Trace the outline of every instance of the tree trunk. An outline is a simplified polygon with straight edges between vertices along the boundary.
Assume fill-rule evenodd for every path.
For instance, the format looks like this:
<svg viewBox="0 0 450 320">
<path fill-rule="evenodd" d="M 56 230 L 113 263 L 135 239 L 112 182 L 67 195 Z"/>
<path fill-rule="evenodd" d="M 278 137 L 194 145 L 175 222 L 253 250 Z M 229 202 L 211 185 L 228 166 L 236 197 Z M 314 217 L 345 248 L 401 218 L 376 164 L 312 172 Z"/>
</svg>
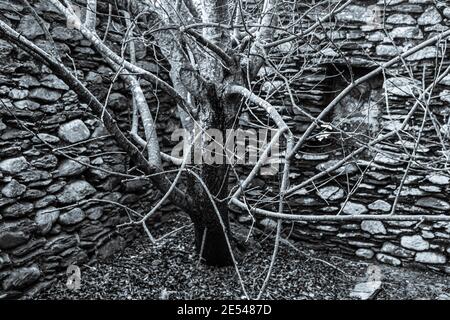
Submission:
<svg viewBox="0 0 450 320">
<path fill-rule="evenodd" d="M 222 222 L 219 220 L 218 215 L 206 193 L 201 193 L 194 200 L 198 214 L 198 219 L 194 219 L 195 241 L 196 250 L 201 256 L 202 261 L 207 265 L 220 266 L 225 266 L 232 265 L 230 250 L 225 237 L 224 228 L 229 239 L 230 237 L 227 202 L 215 202 L 217 208 L 220 214 Z M 220 182 L 220 173 L 212 168 L 206 168 L 209 173 L 209 179 L 205 174 L 203 178 L 213 183 L 217 187 Z M 210 189 L 212 184 L 207 183 Z"/>
<path fill-rule="evenodd" d="M 228 212 L 228 205 L 226 199 L 228 195 L 228 165 L 226 160 L 225 154 L 222 149 L 220 156 L 222 159 L 221 163 L 212 162 L 206 163 L 203 158 L 203 164 L 195 164 L 196 172 L 203 182 L 204 186 L 194 177 L 189 181 L 190 187 L 188 187 L 189 193 L 193 200 L 195 211 L 193 215 L 193 220 L 195 232 L 195 243 L 197 252 L 201 255 L 202 260 L 206 265 L 223 266 L 233 265 L 229 246 L 226 239 L 225 234 L 230 238 L 230 234 Z M 224 102 L 217 98 L 214 88 L 210 93 L 208 104 L 201 107 L 199 122 L 203 130 L 214 129 L 221 133 L 224 139 L 227 125 L 226 117 L 227 109 Z M 196 146 L 198 151 L 204 156 L 205 150 L 211 141 L 206 140 L 207 135 L 203 135 L 203 137 Z M 215 209 L 210 197 L 214 198 Z M 218 212 L 221 218 L 219 220 Z"/>
</svg>

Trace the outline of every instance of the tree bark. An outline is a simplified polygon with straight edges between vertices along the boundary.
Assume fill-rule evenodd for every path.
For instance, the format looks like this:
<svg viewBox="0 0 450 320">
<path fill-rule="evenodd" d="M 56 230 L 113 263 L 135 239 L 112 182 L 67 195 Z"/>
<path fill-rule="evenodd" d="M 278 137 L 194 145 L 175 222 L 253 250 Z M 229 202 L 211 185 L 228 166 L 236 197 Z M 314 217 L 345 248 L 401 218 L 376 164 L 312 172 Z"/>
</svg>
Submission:
<svg viewBox="0 0 450 320">
<path fill-rule="evenodd" d="M 195 218 L 193 219 L 195 235 L 195 247 L 203 262 L 208 265 L 217 266 L 228 266 L 233 264 L 226 236 L 230 239 L 230 232 L 228 214 L 228 208 L 226 201 L 221 202 L 215 201 L 217 212 L 211 202 L 209 197 L 205 191 L 194 195 L 195 211 L 199 214 L 194 214 Z M 203 165 L 201 169 L 201 177 L 208 187 L 209 191 L 212 195 L 223 195 L 228 178 L 228 174 L 224 165 L 220 165 L 220 169 L 217 165 Z M 218 214 L 220 214 L 221 220 L 219 219 Z"/>
<path fill-rule="evenodd" d="M 221 266 L 226 266 L 234 264 L 233 263 L 227 238 L 230 239 L 230 233 L 227 201 L 223 201 L 228 195 L 228 166 L 224 152 L 219 156 L 224 160 L 220 163 L 206 163 L 202 157 L 203 164 L 196 165 L 196 172 L 203 182 L 203 186 L 198 179 L 192 179 L 188 188 L 194 204 L 194 219 L 195 241 L 196 249 L 204 263 L 208 265 Z M 214 129 L 220 131 L 225 138 L 226 129 L 229 125 L 227 119 L 227 103 L 218 97 L 215 88 L 211 87 L 208 95 L 209 105 L 200 106 L 206 110 L 201 110 L 199 122 L 202 130 Z M 206 134 L 203 133 L 195 147 L 203 156 L 206 148 L 210 142 L 207 138 Z M 211 200 L 213 196 L 215 207 Z M 197 160 L 194 154 L 194 160 Z"/>
</svg>

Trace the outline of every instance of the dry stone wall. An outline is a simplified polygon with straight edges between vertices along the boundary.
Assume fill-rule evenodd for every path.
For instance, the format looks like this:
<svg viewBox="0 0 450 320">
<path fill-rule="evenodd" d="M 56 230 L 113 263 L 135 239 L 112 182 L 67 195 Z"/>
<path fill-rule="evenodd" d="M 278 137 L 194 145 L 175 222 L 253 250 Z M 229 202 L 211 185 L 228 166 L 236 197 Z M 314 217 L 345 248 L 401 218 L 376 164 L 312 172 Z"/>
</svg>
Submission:
<svg viewBox="0 0 450 320">
<path fill-rule="evenodd" d="M 135 235 L 137 230 L 128 228 L 117 229 L 116 225 L 129 221 L 127 212 L 114 203 L 122 204 L 140 212 L 149 208 L 158 195 L 147 181 L 132 180 L 112 174 L 116 172 L 133 174 L 132 164 L 125 153 L 116 145 L 109 134 L 69 88 L 44 66 L 19 49 L 0 39 L 0 298 L 17 296 L 27 292 L 31 293 L 50 284 L 58 274 L 65 273 L 68 266 L 72 264 L 81 266 L 93 260 L 106 258 L 126 245 Z M 104 102 L 110 86 L 109 106 L 119 119 L 128 119 L 131 100 L 126 89 L 122 85 L 112 82 L 114 74 L 77 31 L 68 28 L 55 9 L 41 1 L 35 7 L 38 14 L 44 18 L 64 63 L 75 72 L 99 98 Z M 0 17 L 33 42 L 46 50 L 52 50 L 53 46 L 45 37 L 44 33 L 28 10 L 14 1 L 1 1 L 0 6 Z M 157 72 L 156 66 L 147 61 L 145 48 L 138 48 L 138 57 L 142 66 Z M 170 128 L 170 116 L 161 111 L 159 115 L 165 126 L 160 128 L 160 135 L 164 136 L 165 127 Z M 159 100 L 162 109 L 167 104 L 162 96 Z M 117 40 L 112 33 L 109 37 L 111 43 Z M 173 210 L 169 205 L 162 210 Z"/>
<path fill-rule="evenodd" d="M 134 230 L 117 230 L 116 226 L 127 220 L 127 214 L 114 201 L 142 212 L 160 195 L 145 181 L 128 181 L 109 172 L 133 173 L 132 164 L 96 119 L 68 88 L 47 69 L 20 50 L 0 38 L 0 298 L 17 296 L 25 292 L 31 293 L 48 285 L 71 264 L 83 264 L 98 258 L 104 258 L 125 245 L 134 235 Z M 419 0 L 381 1 L 357 1 L 324 28 L 337 25 L 333 32 L 316 35 L 312 42 L 293 53 L 288 45 L 277 47 L 283 75 L 292 77 L 296 102 L 314 116 L 319 113 L 344 83 L 336 75 L 338 70 L 361 75 L 382 62 L 449 27 L 450 12 L 437 1 Z M 360 223 L 305 223 L 285 224 L 291 238 L 307 242 L 316 247 L 398 266 L 414 264 L 450 273 L 450 223 L 432 223 L 364 221 Z M 367 152 L 336 171 L 330 180 L 299 190 L 288 202 L 293 213 L 312 214 L 377 214 L 389 212 L 408 163 L 403 148 L 394 140 L 380 146 L 386 153 Z M 414 102 L 409 96 L 407 71 L 400 65 L 388 73 L 365 87 L 363 92 L 350 96 L 328 120 L 340 125 L 364 127 L 357 132 L 363 140 L 396 128 Z M 65 64 L 76 71 L 92 92 L 105 101 L 110 87 L 109 106 L 119 119 L 130 119 L 130 96 L 120 83 L 113 83 L 114 74 L 77 31 L 68 28 L 55 9 L 41 2 L 35 5 L 37 12 L 43 16 Z M 445 169 L 445 158 L 432 122 L 428 118 L 424 131 L 427 139 L 416 152 L 423 157 L 436 160 L 439 174 L 414 163 L 401 191 L 397 214 L 448 214 L 450 210 L 449 189 L 450 176 Z M 296 184 L 328 168 L 352 149 L 351 141 L 345 141 L 323 130 L 326 138 L 310 140 L 294 160 L 291 183 Z M 303 132 L 311 121 L 302 112 L 292 106 L 286 94 L 275 90 L 282 82 L 270 67 L 264 67 L 255 88 L 263 95 L 272 94 L 271 100 L 297 135 Z M 15 1 L 2 1 L 0 5 L 0 18 L 40 46 L 51 52 L 53 47 L 30 13 Z M 170 153 L 170 134 L 178 127 L 174 105 L 162 95 L 155 96 L 144 81 L 143 86 L 151 102 L 158 106 L 159 136 L 166 152 Z M 407 59 L 416 80 L 425 77 L 427 83 L 434 79 L 437 60 L 450 54 L 440 47 L 429 46 Z M 429 106 L 437 122 L 445 123 L 449 116 L 450 78 L 446 77 L 436 88 L 439 97 Z M 278 176 L 262 176 L 255 180 L 247 197 L 256 201 L 276 190 Z M 161 72 L 145 48 L 137 46 L 139 65 L 153 72 Z M 386 90 L 392 93 L 388 108 L 374 108 L 367 101 L 378 100 Z M 264 117 L 262 110 L 245 111 L 239 123 L 251 127 L 253 114 Z M 120 36 L 112 32 L 108 36 L 108 44 L 119 50 Z M 419 112 L 409 125 L 411 130 L 420 125 L 423 115 Z M 274 221 L 259 218 L 258 223 L 262 228 L 273 228 Z M 250 216 L 236 211 L 236 216 L 243 224 L 251 221 Z M 98 30 L 103 36 L 105 25 L 101 23 Z M 173 206 L 165 206 L 162 211 L 174 210 Z M 339 52 L 345 53 L 347 60 L 341 60 Z M 118 121 L 126 131 L 126 121 Z M 322 45 L 332 39 L 335 45 Z M 362 95 L 366 105 L 358 103 Z M 405 136 L 407 150 L 412 150 Z M 450 63 L 444 58 L 444 68 Z"/>
<path fill-rule="evenodd" d="M 446 1 L 408 0 L 388 1 L 356 1 L 330 22 L 324 23 L 325 32 L 313 34 L 295 53 L 290 45 L 283 44 L 276 48 L 281 68 L 277 71 L 267 66 L 261 73 L 261 78 L 255 88 L 263 95 L 272 95 L 271 100 L 297 135 L 301 135 L 311 120 L 291 104 L 288 94 L 284 90 L 276 91 L 284 82 L 276 73 L 296 78 L 291 87 L 296 96 L 296 104 L 314 116 L 319 114 L 324 107 L 348 83 L 343 79 L 358 78 L 384 62 L 450 27 L 450 10 Z M 420 109 L 409 123 L 400 142 L 397 136 L 353 159 L 331 174 L 296 192 L 289 200 L 289 207 L 292 213 L 357 215 L 362 214 L 390 214 L 397 193 L 401 193 L 395 214 L 450 214 L 448 152 L 443 146 L 448 146 L 447 122 L 450 114 L 450 77 L 448 76 L 434 88 L 433 96 L 423 128 L 423 134 L 416 152 L 418 161 L 413 161 L 400 192 L 400 186 L 409 162 L 408 154 L 413 151 L 417 134 L 422 125 L 424 112 Z M 450 222 L 362 221 L 353 223 L 329 222 L 305 222 L 285 223 L 286 236 L 309 243 L 314 247 L 347 254 L 354 257 L 396 265 L 414 265 L 450 273 Z M 356 138 L 366 142 L 398 128 L 415 101 L 411 93 L 422 86 L 422 78 L 428 86 L 436 77 L 436 71 L 439 66 L 444 70 L 449 64 L 450 52 L 445 45 L 439 46 L 431 45 L 404 59 L 408 69 L 402 63 L 388 69 L 385 74 L 365 84 L 346 98 L 326 120 L 348 132 L 353 131 Z M 296 185 L 328 168 L 356 148 L 352 139 L 346 139 L 326 128 L 319 128 L 317 137 L 308 141 L 295 158 L 290 179 L 291 185 Z M 249 202 L 265 207 L 263 196 L 276 195 L 280 177 L 261 177 L 246 194 Z M 255 109 L 244 114 L 242 122 L 252 129 L 253 113 L 264 119 L 264 111 Z M 263 219 L 258 221 L 263 228 L 272 229 L 277 225 L 272 219 Z M 238 219 L 244 223 L 251 223 L 252 217 L 238 212 Z M 372 102 L 383 101 L 385 92 L 389 93 L 389 104 Z M 275 210 L 268 200 L 265 208 Z"/>
</svg>

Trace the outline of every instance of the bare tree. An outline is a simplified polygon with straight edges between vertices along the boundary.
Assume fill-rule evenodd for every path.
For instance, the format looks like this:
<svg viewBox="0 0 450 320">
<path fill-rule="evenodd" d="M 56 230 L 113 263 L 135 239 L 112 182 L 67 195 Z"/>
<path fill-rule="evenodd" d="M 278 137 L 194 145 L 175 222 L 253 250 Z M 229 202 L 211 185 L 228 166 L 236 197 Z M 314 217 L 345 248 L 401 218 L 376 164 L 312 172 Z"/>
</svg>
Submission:
<svg viewBox="0 0 450 320">
<path fill-rule="evenodd" d="M 435 81 L 422 90 L 400 127 L 369 141 L 357 141 L 358 148 L 328 169 L 292 187 L 289 182 L 291 160 L 320 125 L 332 126 L 325 117 L 355 88 L 386 72 L 392 66 L 403 63 L 407 57 L 430 45 L 441 42 L 450 36 L 450 31 L 445 31 L 398 55 L 357 79 L 353 79 L 315 118 L 297 105 L 290 85 L 296 79 L 287 79 L 279 74 L 282 84 L 277 90 L 283 90 L 290 98 L 293 106 L 300 110 L 312 121 L 303 135 L 296 137 L 270 100 L 252 91 L 253 84 L 265 66 L 276 66 L 277 60 L 273 58 L 279 47 L 288 44 L 291 48 L 287 55 L 297 52 L 298 47 L 308 43 L 311 34 L 320 32 L 322 24 L 350 5 L 352 1 L 324 1 L 306 6 L 305 16 L 321 5 L 322 10 L 306 28 L 296 28 L 301 18 L 286 18 L 285 2 L 278 0 L 264 0 L 261 7 L 238 0 L 168 0 L 100 1 L 110 5 L 109 15 L 126 22 L 122 52 L 114 52 L 96 32 L 97 0 L 85 0 L 86 14 L 83 22 L 67 0 L 40 0 L 51 3 L 68 22 L 84 36 L 117 73 L 133 95 L 133 116 L 130 133 L 122 132 L 109 110 L 61 63 L 57 53 L 45 52 L 0 20 L 0 35 L 44 63 L 80 97 L 102 121 L 121 147 L 126 150 L 143 174 L 142 178 L 150 178 L 165 196 L 146 214 L 130 223 L 143 225 L 152 240 L 153 239 L 144 222 L 168 199 L 189 215 L 194 225 L 196 247 L 205 263 L 219 266 L 235 264 L 228 214 L 231 205 L 249 213 L 273 218 L 278 221 L 275 249 L 267 280 L 270 275 L 280 239 L 281 224 L 283 220 L 320 221 L 369 220 L 450 220 L 448 215 L 396 215 L 394 211 L 385 215 L 298 215 L 286 213 L 285 206 L 286 198 L 294 195 L 296 191 L 330 174 L 359 154 L 396 135 L 403 129 L 414 114 L 432 94 L 434 88 L 450 71 L 450 67 L 440 72 Z M 235 174 L 233 161 L 228 161 L 235 156 L 222 142 L 216 142 L 217 149 L 211 153 L 211 129 L 216 130 L 225 137 L 228 129 L 237 127 L 243 104 L 256 106 L 265 111 L 271 123 L 265 127 L 275 133 L 261 151 L 261 155 L 245 178 L 236 177 L 236 185 L 230 185 L 230 176 Z M 181 124 L 188 134 L 189 150 L 180 158 L 161 153 L 151 108 L 141 87 L 141 79 L 146 80 L 176 102 Z M 246 200 L 245 192 L 269 158 L 272 146 L 283 139 L 283 167 L 277 199 L 278 209 L 272 211 L 260 208 Z M 170 83 L 136 64 L 135 42 L 156 48 L 169 66 Z M 190 165 L 196 146 L 202 156 L 211 155 L 220 161 Z M 179 167 L 175 177 L 163 169 L 163 162 L 171 162 Z M 342 134 L 349 134 L 336 127 L 332 127 Z M 304 68 L 312 67 L 306 63 Z"/>
</svg>

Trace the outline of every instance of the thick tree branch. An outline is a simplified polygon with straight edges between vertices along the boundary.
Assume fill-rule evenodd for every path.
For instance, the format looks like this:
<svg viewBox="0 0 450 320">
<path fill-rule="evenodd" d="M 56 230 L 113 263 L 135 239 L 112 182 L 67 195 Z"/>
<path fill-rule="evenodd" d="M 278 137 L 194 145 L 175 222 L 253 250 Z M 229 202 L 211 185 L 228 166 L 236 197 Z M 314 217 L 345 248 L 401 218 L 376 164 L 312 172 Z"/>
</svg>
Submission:
<svg viewBox="0 0 450 320">
<path fill-rule="evenodd" d="M 382 135 L 375 139 L 371 141 L 366 145 L 362 146 L 349 154 L 345 157 L 326 170 L 319 173 L 297 185 L 292 187 L 287 191 L 287 195 L 291 194 L 318 179 L 334 171 L 356 156 L 361 153 L 365 150 L 372 147 L 389 138 L 395 135 L 398 135 L 399 132 L 405 128 L 408 122 L 412 117 L 424 98 L 429 94 L 432 88 L 449 74 L 450 74 L 450 67 L 448 67 L 435 81 L 422 92 L 413 106 L 404 119 L 401 125 L 397 128 L 388 133 Z"/>
<path fill-rule="evenodd" d="M 174 88 L 164 81 L 150 72 L 135 65 L 129 62 L 125 59 L 119 56 L 106 46 L 100 38 L 83 24 L 81 22 L 79 18 L 67 8 L 62 5 L 58 0 L 47 0 L 50 2 L 65 16 L 65 18 L 73 22 L 73 27 L 81 32 L 86 39 L 90 41 L 93 46 L 103 55 L 107 57 L 117 64 L 122 66 L 129 71 L 141 75 L 146 80 L 160 88 L 184 107 L 184 100 L 178 94 Z"/>
<path fill-rule="evenodd" d="M 170 188 L 171 184 L 162 170 L 158 167 L 153 165 L 147 161 L 133 143 L 129 141 L 119 128 L 114 118 L 108 112 L 104 112 L 103 106 L 81 82 L 75 77 L 70 72 L 65 66 L 47 53 L 19 34 L 2 21 L 0 21 L 0 33 L 5 38 L 44 63 L 77 94 L 81 101 L 86 103 L 91 108 L 93 112 L 99 116 L 103 115 L 103 123 L 108 131 L 113 135 L 119 146 L 125 150 L 137 165 L 137 167 L 150 177 L 157 188 L 164 192 Z M 171 193 L 171 200 L 179 207 L 191 215 L 192 211 L 192 199 L 178 190 L 179 191 Z"/>
<path fill-rule="evenodd" d="M 264 0 L 264 2 L 260 24 L 263 26 L 259 28 L 257 33 L 255 42 L 251 48 L 250 52 L 253 57 L 249 63 L 249 73 L 250 79 L 253 79 L 258 73 L 260 69 L 264 64 L 265 49 L 263 44 L 268 42 L 268 41 L 272 40 L 275 28 L 273 28 L 277 23 L 277 0 Z"/>
<path fill-rule="evenodd" d="M 388 214 L 382 215 L 370 215 L 366 214 L 362 215 L 309 215 L 280 213 L 278 212 L 270 211 L 253 207 L 250 207 L 241 201 L 233 197 L 232 203 L 243 210 L 247 210 L 258 215 L 276 219 L 281 219 L 289 221 L 310 221 L 314 222 L 325 221 L 362 221 L 366 220 L 389 221 L 418 221 L 416 222 L 425 221 L 450 221 L 450 215 L 392 215 Z"/>
<path fill-rule="evenodd" d="M 289 130 L 285 122 L 274 106 L 273 107 L 270 103 L 253 93 L 245 87 L 238 85 L 228 85 L 225 89 L 225 95 L 236 94 L 246 98 L 246 99 L 264 109 L 275 123 L 279 129 L 284 129 Z"/>
<path fill-rule="evenodd" d="M 321 113 L 317 116 L 316 121 L 312 122 L 300 139 L 296 144 L 293 149 L 291 153 L 287 155 L 287 159 L 293 157 L 304 143 L 309 136 L 314 130 L 317 126 L 319 120 L 321 120 L 338 105 L 339 102 L 346 96 L 355 88 L 363 83 L 368 81 L 373 78 L 384 70 L 396 64 L 401 61 L 405 58 L 430 45 L 450 37 L 450 30 L 448 30 L 427 40 L 419 44 L 403 53 L 384 63 L 377 68 L 360 78 L 353 82 L 344 89 L 327 107 L 323 109 Z"/>
<path fill-rule="evenodd" d="M 95 30 L 96 24 L 96 16 L 97 4 L 97 0 L 87 0 L 86 12 L 86 16 L 84 24 L 87 29 L 90 30 Z"/>
<path fill-rule="evenodd" d="M 230 67 L 235 64 L 235 61 L 224 51 L 217 45 L 199 34 L 191 28 L 185 29 L 186 28 L 181 28 L 181 32 L 184 32 L 189 35 L 193 38 L 200 44 L 214 53 L 224 62 L 227 67 Z"/>
</svg>

